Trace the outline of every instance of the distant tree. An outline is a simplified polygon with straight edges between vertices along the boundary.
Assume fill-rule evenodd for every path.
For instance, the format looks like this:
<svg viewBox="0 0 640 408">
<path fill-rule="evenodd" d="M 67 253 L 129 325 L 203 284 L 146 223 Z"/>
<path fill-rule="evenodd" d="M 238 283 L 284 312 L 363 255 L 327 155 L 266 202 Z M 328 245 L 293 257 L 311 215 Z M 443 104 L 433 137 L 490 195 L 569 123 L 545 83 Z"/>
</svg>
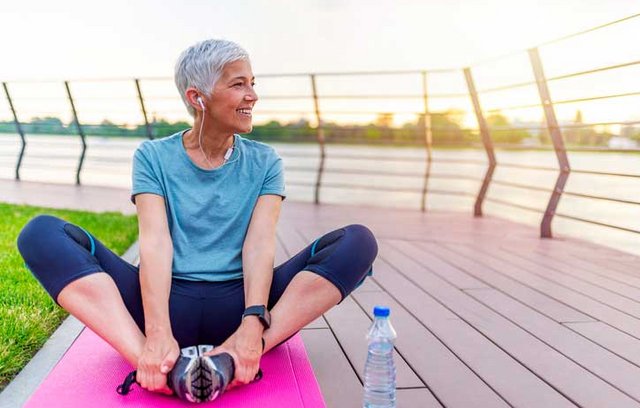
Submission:
<svg viewBox="0 0 640 408">
<path fill-rule="evenodd" d="M 583 124 L 582 114 L 581 110 L 577 110 L 576 113 L 574 121 L 574 124 Z"/>
<path fill-rule="evenodd" d="M 376 124 L 371 124 L 364 127 L 363 132 L 364 139 L 367 141 L 378 142 L 383 139 L 383 132 L 388 131 L 388 129 L 384 129 Z"/>
<path fill-rule="evenodd" d="M 525 129 L 514 127 L 512 127 L 507 117 L 499 113 L 495 113 L 488 116 L 486 119 L 492 141 L 496 143 L 514 143 L 512 144 L 520 143 L 525 139 L 531 137 L 531 134 Z"/>
<path fill-rule="evenodd" d="M 26 132 L 32 133 L 57 134 L 66 134 L 70 132 L 60 119 L 56 117 L 34 117 L 29 122 L 23 123 Z"/>
<path fill-rule="evenodd" d="M 16 127 L 14 122 L 12 121 L 0 121 L 0 133 L 15 133 L 16 131 Z"/>
<path fill-rule="evenodd" d="M 463 143 L 471 141 L 471 133 L 468 131 L 463 131 L 461 124 L 462 122 L 463 113 L 458 110 L 450 110 L 442 112 L 431 112 L 431 122 L 433 142 L 435 144 Z M 418 120 L 418 128 L 422 128 L 422 123 L 420 122 L 424 120 L 422 117 Z"/>
<path fill-rule="evenodd" d="M 575 145 L 584 144 L 588 137 L 590 132 L 588 128 L 582 127 L 583 123 L 583 116 L 581 111 L 577 110 L 573 121 L 570 126 L 565 127 L 562 131 L 562 133 L 565 143 L 569 145 Z"/>
<path fill-rule="evenodd" d="M 87 126 L 88 125 L 83 126 L 84 130 L 87 135 L 104 136 L 124 136 L 128 133 L 129 129 L 118 125 L 106 119 L 104 119 L 99 125 Z"/>
<path fill-rule="evenodd" d="M 394 131 L 391 129 L 393 125 L 394 117 L 394 113 L 379 113 L 374 123 L 380 130 L 379 138 L 387 142 L 394 142 Z"/>
<path fill-rule="evenodd" d="M 390 128 L 393 124 L 394 117 L 393 113 L 379 113 L 375 121 L 375 125 L 379 127 L 383 127 Z"/>
<path fill-rule="evenodd" d="M 155 122 L 153 126 L 154 135 L 159 138 L 166 137 L 191 127 L 191 124 L 185 121 L 180 121 L 171 123 L 164 119 L 160 119 Z M 140 125 L 137 130 L 139 131 L 145 132 L 144 125 Z"/>
<path fill-rule="evenodd" d="M 594 126 L 584 126 L 583 115 L 581 110 L 577 110 L 573 121 L 572 126 L 567 126 L 562 129 L 562 134 L 565 142 L 569 145 L 605 146 L 606 146 L 613 135 L 605 126 L 599 133 Z"/>
</svg>

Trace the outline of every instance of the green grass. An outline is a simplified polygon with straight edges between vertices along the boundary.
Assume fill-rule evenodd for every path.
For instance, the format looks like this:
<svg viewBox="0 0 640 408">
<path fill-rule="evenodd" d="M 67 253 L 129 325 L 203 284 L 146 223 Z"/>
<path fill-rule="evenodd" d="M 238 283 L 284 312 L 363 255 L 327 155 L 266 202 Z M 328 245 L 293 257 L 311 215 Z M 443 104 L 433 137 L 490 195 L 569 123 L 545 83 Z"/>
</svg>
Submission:
<svg viewBox="0 0 640 408">
<path fill-rule="evenodd" d="M 33 217 L 40 214 L 50 214 L 67 220 L 88 230 L 105 245 L 116 253 L 122 255 L 137 238 L 137 218 L 133 216 L 125 216 L 119 213 L 94 213 L 16 205 L 0 204 L 0 389 L 1 391 L 42 346 L 67 315 L 66 311 L 57 306 L 24 265 L 16 245 L 17 236 L 25 224 Z"/>
</svg>

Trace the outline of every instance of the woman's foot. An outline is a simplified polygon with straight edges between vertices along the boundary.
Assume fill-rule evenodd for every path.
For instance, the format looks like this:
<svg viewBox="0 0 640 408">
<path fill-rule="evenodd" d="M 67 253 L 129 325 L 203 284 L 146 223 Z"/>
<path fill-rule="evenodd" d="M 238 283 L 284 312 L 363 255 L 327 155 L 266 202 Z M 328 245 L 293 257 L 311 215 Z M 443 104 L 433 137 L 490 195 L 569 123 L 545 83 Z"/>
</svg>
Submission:
<svg viewBox="0 0 640 408">
<path fill-rule="evenodd" d="M 180 356 L 174 367 L 167 377 L 167 384 L 179 398 L 191 402 L 205 402 L 214 400 L 223 393 L 234 376 L 234 362 L 232 357 L 226 353 L 213 356 L 205 356 L 204 354 L 213 349 L 213 345 L 200 345 L 183 348 Z"/>
<path fill-rule="evenodd" d="M 234 377 L 235 371 L 235 362 L 229 353 L 223 353 L 211 356 L 203 355 L 215 348 L 211 345 L 199 345 L 181 349 L 180 355 L 173 368 L 167 376 L 167 385 L 174 393 L 178 397 L 183 400 L 196 403 L 212 401 L 224 393 L 227 387 Z M 117 390 L 123 396 L 128 394 L 135 380 L 136 371 L 132 371 Z M 262 373 L 260 369 L 255 380 L 262 378 Z"/>
<path fill-rule="evenodd" d="M 208 387 L 203 378 L 200 368 L 200 361 L 198 348 L 194 346 L 182 348 L 179 357 L 170 373 L 167 376 L 167 384 L 179 398 L 190 402 L 200 402 L 204 400 L 206 391 Z"/>
<path fill-rule="evenodd" d="M 215 399 L 224 392 L 231 381 L 234 379 L 235 369 L 234 361 L 230 354 L 226 353 L 223 353 L 211 356 L 204 356 L 203 353 L 211 350 L 212 347 L 207 350 L 201 349 L 201 366 L 201 374 L 206 380 L 210 387 L 208 390 L 209 395 L 207 401 L 211 401 Z"/>
</svg>

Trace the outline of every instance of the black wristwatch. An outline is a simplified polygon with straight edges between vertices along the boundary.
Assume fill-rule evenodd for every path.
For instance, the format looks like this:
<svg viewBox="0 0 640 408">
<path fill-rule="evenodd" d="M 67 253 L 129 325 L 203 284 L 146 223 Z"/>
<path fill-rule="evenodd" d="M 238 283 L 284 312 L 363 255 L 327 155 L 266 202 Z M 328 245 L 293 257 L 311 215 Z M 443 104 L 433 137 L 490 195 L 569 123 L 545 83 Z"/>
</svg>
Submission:
<svg viewBox="0 0 640 408">
<path fill-rule="evenodd" d="M 253 305 L 246 308 L 242 316 L 243 320 L 247 316 L 257 316 L 265 329 L 269 329 L 271 320 L 269 311 L 267 310 L 266 306 L 262 305 Z"/>
</svg>

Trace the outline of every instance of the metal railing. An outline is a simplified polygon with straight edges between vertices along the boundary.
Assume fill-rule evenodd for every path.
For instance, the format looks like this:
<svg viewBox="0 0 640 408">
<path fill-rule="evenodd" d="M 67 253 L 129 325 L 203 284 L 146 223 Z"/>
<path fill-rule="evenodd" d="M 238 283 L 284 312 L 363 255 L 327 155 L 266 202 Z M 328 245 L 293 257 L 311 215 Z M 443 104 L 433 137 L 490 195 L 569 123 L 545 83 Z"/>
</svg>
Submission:
<svg viewBox="0 0 640 408">
<path fill-rule="evenodd" d="M 640 201 L 610 197 L 564 190 L 571 173 L 600 177 L 610 177 L 640 179 L 640 174 L 571 169 L 567 151 L 611 149 L 566 148 L 563 136 L 563 129 L 618 125 L 623 126 L 639 125 L 640 121 L 609 121 L 584 124 L 560 124 L 556 115 L 556 105 L 638 96 L 640 91 L 610 93 L 553 101 L 549 87 L 551 83 L 632 67 L 640 65 L 640 60 L 636 60 L 547 77 L 540 53 L 540 48 L 630 21 L 636 22 L 640 14 L 631 16 L 524 50 L 502 56 L 461 69 L 277 74 L 258 75 L 259 78 L 306 81 L 310 93 L 263 95 L 261 99 L 274 102 L 283 101 L 291 103 L 311 101 L 312 109 L 265 109 L 260 114 L 276 116 L 288 114 L 310 116 L 315 122 L 315 137 L 319 150 L 317 167 L 294 166 L 290 169 L 302 172 L 316 173 L 315 181 L 296 181 L 288 184 L 313 187 L 314 203 L 321 203 L 323 188 L 357 189 L 368 188 L 379 191 L 418 193 L 420 197 L 419 205 L 422 211 L 426 211 L 429 194 L 457 196 L 475 199 L 474 216 L 482 216 L 485 201 L 543 214 L 540 224 L 540 237 L 551 237 L 554 216 L 599 226 L 640 234 L 640 230 L 584 218 L 571 214 L 556 212 L 562 195 L 583 199 L 638 206 Z M 360 170 L 341 167 L 327 168 L 329 136 L 346 129 L 337 129 L 328 124 L 327 117 L 334 115 L 356 115 L 379 114 L 380 110 L 323 109 L 323 103 L 330 101 L 382 100 L 413 101 L 413 108 L 384 113 L 416 115 L 419 119 L 410 143 L 421 141 L 425 153 L 424 158 L 402 158 L 425 167 L 423 171 L 401 172 L 394 173 L 372 170 Z M 488 160 L 435 158 L 433 154 L 434 133 L 448 131 L 448 127 L 433 126 L 433 119 L 439 112 L 430 108 L 431 101 L 441 99 L 465 100 L 469 98 L 478 128 L 459 128 L 478 137 Z M 498 133 L 525 129 L 541 131 L 549 135 L 559 168 L 505 162 L 501 164 L 496 157 L 496 148 L 530 148 L 528 147 L 495 144 L 492 137 Z M 361 77 L 365 76 L 398 76 L 418 78 L 419 92 L 401 93 L 363 94 L 358 95 L 330 92 L 320 93 L 319 80 L 334 77 Z M 478 89 L 474 72 L 484 64 L 496 62 L 520 54 L 527 55 L 533 79 Z M 149 118 L 149 102 L 178 101 L 177 96 L 155 95 L 146 97 L 143 91 L 145 84 L 156 81 L 172 82 L 170 78 L 115 78 L 100 82 L 129 81 L 134 89 L 146 137 L 152 139 L 156 136 L 154 121 Z M 324 176 L 329 173 L 357 175 L 362 174 L 421 179 L 421 188 L 366 186 L 350 183 L 324 181 Z M 488 125 L 487 115 L 507 111 L 540 107 L 544 111 L 545 126 L 505 127 Z M 498 167 L 558 173 L 553 187 L 536 187 L 510 180 L 493 180 L 494 174 Z M 544 210 L 498 198 L 488 197 L 488 190 L 493 184 L 509 188 L 548 193 L 549 199 Z M 483 109 L 482 100 L 486 95 L 534 86 L 539 99 L 536 103 L 519 104 L 497 108 Z M 88 81 L 63 81 L 74 125 L 82 147 L 76 170 L 76 183 L 80 184 L 87 147 L 85 131 L 93 125 L 81 122 L 77 104 L 72 92 L 72 85 Z M 26 121 L 21 121 L 10 90 L 11 86 L 20 82 L 2 82 L 5 94 L 21 144 L 15 169 L 15 178 L 20 181 L 20 172 L 27 146 L 25 135 Z M 466 86 L 465 92 L 429 92 L 429 79 L 435 75 L 456 75 Z M 482 178 L 458 174 L 432 172 L 434 163 L 474 165 L 488 165 Z M 430 188 L 430 181 L 435 179 L 451 179 L 472 181 L 482 183 L 477 194 L 454 190 Z M 331 158 L 355 160 L 397 161 L 399 159 L 382 156 L 365 156 L 334 153 Z M 105 100 L 118 97 L 85 97 L 84 99 Z"/>
<path fill-rule="evenodd" d="M 637 20 L 640 14 L 636 14 L 627 17 L 544 43 L 527 50 L 534 75 L 534 81 L 519 82 L 485 89 L 478 94 L 485 94 L 536 85 L 541 102 L 534 104 L 525 104 L 489 109 L 484 113 L 492 113 L 504 111 L 539 107 L 543 107 L 547 128 L 532 128 L 538 130 L 545 130 L 550 134 L 559 169 L 537 166 L 528 166 L 502 162 L 499 166 L 541 171 L 558 171 L 558 175 L 553 189 L 543 188 L 503 181 L 493 181 L 493 183 L 514 188 L 550 193 L 550 199 L 544 212 L 540 227 L 541 237 L 552 237 L 551 224 L 554 216 L 590 224 L 638 234 L 640 230 L 556 212 L 560 198 L 564 195 L 586 199 L 634 205 L 640 205 L 640 201 L 623 199 L 566 191 L 565 186 L 571 173 L 599 176 L 607 176 L 640 179 L 640 174 L 620 173 L 572 169 L 569 162 L 567 151 L 595 150 L 602 151 L 610 151 L 610 149 L 591 149 L 577 148 L 569 149 L 565 147 L 562 130 L 569 128 L 588 128 L 597 126 L 618 125 L 624 126 L 638 124 L 638 121 L 600 122 L 601 123 L 559 125 L 555 111 L 555 106 L 559 105 L 635 96 L 639 96 L 640 92 L 635 91 L 553 101 L 549 91 L 549 83 L 640 65 L 640 60 L 602 66 L 592 69 L 569 73 L 546 78 L 539 51 L 540 47 L 552 45 L 628 21 Z M 540 212 L 538 209 L 504 200 L 489 198 L 489 201 L 529 211 Z M 483 61 L 486 63 L 513 56 L 515 52 L 494 59 Z M 477 112 L 479 124 L 482 119 L 482 114 Z M 489 171 L 484 183 L 490 181 Z M 489 155 L 491 146 L 485 147 Z M 473 99 L 475 94 L 470 91 Z"/>
</svg>

